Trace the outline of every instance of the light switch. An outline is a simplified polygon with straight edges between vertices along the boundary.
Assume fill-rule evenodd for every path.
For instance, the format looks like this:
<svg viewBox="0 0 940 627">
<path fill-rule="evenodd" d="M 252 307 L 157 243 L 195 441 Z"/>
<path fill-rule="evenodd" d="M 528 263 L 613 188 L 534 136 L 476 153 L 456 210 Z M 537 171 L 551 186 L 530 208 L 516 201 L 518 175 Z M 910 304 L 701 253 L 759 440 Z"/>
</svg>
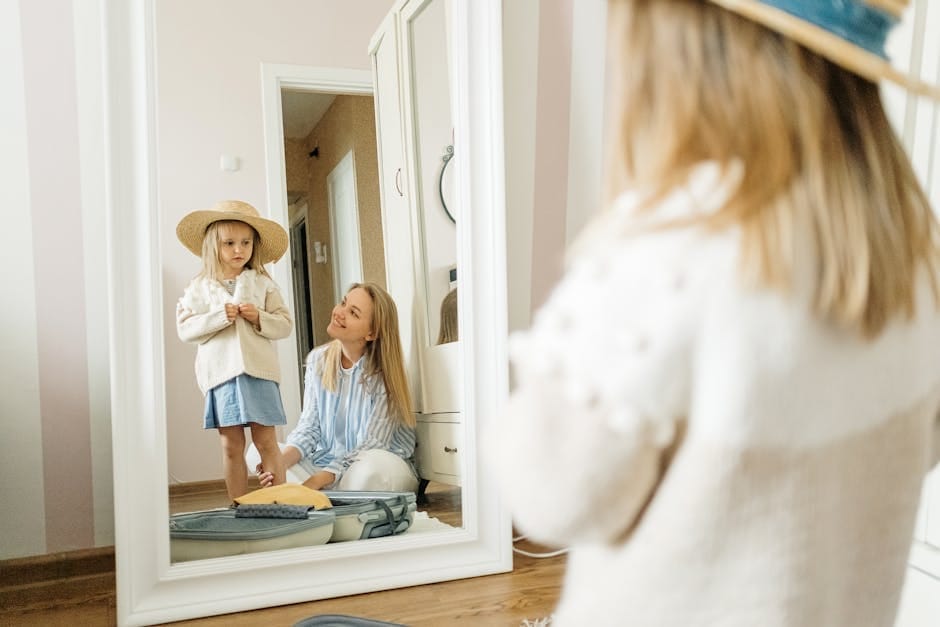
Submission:
<svg viewBox="0 0 940 627">
<path fill-rule="evenodd" d="M 314 247 L 315 263 L 322 264 L 327 264 L 326 249 L 326 244 L 319 241 L 314 241 Z"/>
<path fill-rule="evenodd" d="M 223 154 L 220 158 L 220 168 L 224 171 L 234 172 L 240 170 L 240 161 L 238 157 L 231 155 L 227 155 Z"/>
</svg>

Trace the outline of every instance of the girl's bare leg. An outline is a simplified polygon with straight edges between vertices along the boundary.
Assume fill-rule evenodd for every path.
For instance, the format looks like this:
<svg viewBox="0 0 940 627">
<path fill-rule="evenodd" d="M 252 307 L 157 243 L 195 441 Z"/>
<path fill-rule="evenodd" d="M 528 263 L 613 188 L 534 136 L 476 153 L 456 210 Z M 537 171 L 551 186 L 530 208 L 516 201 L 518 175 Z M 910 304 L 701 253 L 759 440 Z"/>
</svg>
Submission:
<svg viewBox="0 0 940 627">
<path fill-rule="evenodd" d="M 274 478 L 272 486 L 286 483 L 286 470 L 278 443 L 275 427 L 262 425 L 255 423 L 250 423 L 252 439 L 261 457 L 263 469 L 267 472 L 271 472 Z"/>
<path fill-rule="evenodd" d="M 234 499 L 243 495 L 247 492 L 248 469 L 244 457 L 246 440 L 243 426 L 232 426 L 230 427 L 222 427 L 218 429 L 221 439 L 223 456 L 223 470 L 227 490 L 230 499 Z"/>
</svg>

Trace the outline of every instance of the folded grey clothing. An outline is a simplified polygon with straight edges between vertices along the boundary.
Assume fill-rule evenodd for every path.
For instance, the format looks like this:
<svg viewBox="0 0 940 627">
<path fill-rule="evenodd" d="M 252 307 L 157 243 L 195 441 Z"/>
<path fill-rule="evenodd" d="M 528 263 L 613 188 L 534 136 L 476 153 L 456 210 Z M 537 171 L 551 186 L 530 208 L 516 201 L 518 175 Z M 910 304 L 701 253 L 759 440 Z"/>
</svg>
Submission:
<svg viewBox="0 0 940 627">
<path fill-rule="evenodd" d="M 239 504 L 235 509 L 235 518 L 274 518 L 303 519 L 307 518 L 310 507 L 303 505 L 279 504 Z"/>
</svg>

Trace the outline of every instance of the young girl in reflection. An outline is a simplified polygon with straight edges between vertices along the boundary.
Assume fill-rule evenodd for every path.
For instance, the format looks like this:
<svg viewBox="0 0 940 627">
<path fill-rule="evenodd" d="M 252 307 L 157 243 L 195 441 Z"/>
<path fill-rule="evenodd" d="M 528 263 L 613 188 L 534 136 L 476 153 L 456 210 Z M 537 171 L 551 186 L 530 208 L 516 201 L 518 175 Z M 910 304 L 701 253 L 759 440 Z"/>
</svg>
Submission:
<svg viewBox="0 0 940 627">
<path fill-rule="evenodd" d="M 352 286 L 339 304 L 334 307 L 327 331 L 333 340 L 315 349 L 306 358 L 303 409 L 297 426 L 289 436 L 279 464 L 288 469 L 288 480 L 316 489 L 415 491 L 418 483 L 413 461 L 416 437 L 415 423 L 399 334 L 397 307 L 390 296 L 382 287 L 372 283 L 357 283 Z M 266 459 L 249 448 L 248 463 L 256 468 L 262 485 L 270 485 L 275 476 Z"/>
<path fill-rule="evenodd" d="M 250 427 L 252 440 L 269 470 L 273 483 L 283 483 L 285 476 L 278 449 L 275 426 L 287 424 L 279 389 L 279 369 L 274 341 L 288 336 L 292 328 L 292 321 L 277 286 L 262 265 L 279 259 L 287 249 L 287 232 L 277 223 L 260 217 L 254 207 L 241 201 L 222 201 L 209 209 L 191 212 L 177 226 L 177 236 L 184 246 L 202 259 L 203 270 L 191 281 L 177 305 L 177 329 L 180 339 L 197 345 L 195 368 L 198 385 L 205 395 L 204 428 L 218 430 L 222 443 L 224 476 L 229 497 L 233 499 L 246 494 L 248 471 L 244 458 L 246 440 L 244 428 Z"/>
<path fill-rule="evenodd" d="M 614 133 L 615 202 L 581 238 L 565 276 L 527 332 L 511 342 L 518 384 L 490 442 L 517 526 L 534 539 L 570 547 L 566 577 L 553 626 L 888 626 L 894 624 L 924 476 L 939 454 L 940 340 L 938 224 L 886 116 L 876 80 L 887 77 L 928 95 L 940 92 L 891 70 L 884 53 L 885 38 L 907 3 L 903 0 L 792 1 L 788 0 L 615 0 L 610 3 L 611 67 L 620 125 Z"/>
</svg>

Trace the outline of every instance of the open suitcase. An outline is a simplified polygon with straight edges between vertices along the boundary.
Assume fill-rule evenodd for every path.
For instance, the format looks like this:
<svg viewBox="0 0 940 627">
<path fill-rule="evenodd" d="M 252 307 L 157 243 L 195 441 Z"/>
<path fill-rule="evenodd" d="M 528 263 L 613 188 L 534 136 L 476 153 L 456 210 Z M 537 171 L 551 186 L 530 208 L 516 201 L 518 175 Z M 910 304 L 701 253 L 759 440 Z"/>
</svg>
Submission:
<svg viewBox="0 0 940 627">
<path fill-rule="evenodd" d="M 169 523 L 171 563 L 323 544 L 330 540 L 334 530 L 335 515 L 332 510 L 309 511 L 306 518 L 252 518 L 236 517 L 234 508 L 224 508 L 171 515 Z"/>
<path fill-rule="evenodd" d="M 350 491 L 334 491 L 323 491 L 333 504 L 331 511 L 336 515 L 330 542 L 339 542 L 380 537 L 399 534 L 407 530 L 412 524 L 417 507 L 415 492 Z"/>
</svg>

